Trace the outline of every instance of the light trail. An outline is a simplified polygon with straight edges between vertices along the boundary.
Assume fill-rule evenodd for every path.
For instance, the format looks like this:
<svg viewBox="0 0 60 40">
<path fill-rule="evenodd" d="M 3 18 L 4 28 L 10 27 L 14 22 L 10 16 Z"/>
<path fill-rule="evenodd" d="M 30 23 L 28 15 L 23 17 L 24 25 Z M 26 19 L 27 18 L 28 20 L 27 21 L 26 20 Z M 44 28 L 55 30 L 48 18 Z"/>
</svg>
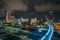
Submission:
<svg viewBox="0 0 60 40">
<path fill-rule="evenodd" d="M 49 24 L 48 27 L 49 25 L 49 29 L 47 33 L 43 36 L 41 40 L 51 40 L 51 38 L 53 34 L 53 30 L 54 30 L 53 26 Z"/>
<path fill-rule="evenodd" d="M 53 34 L 54 28 L 52 24 L 48 19 L 46 16 L 45 16 L 48 22 L 48 25 L 49 29 L 47 33 L 43 36 L 41 40 L 51 40 L 51 38 Z"/>
</svg>

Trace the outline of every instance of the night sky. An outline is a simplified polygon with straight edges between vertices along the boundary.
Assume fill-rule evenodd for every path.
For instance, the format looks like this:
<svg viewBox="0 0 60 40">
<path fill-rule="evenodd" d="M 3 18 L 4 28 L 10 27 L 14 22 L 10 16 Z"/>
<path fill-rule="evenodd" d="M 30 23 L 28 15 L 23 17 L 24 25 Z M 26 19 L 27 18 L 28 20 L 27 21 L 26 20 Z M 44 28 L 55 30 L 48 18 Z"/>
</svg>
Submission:
<svg viewBox="0 0 60 40">
<path fill-rule="evenodd" d="M 11 15 L 16 15 L 17 17 L 17 15 L 21 16 L 25 16 L 25 17 L 29 16 L 29 15 L 33 17 L 33 16 L 37 16 L 41 15 L 41 13 L 45 13 L 51 10 L 52 10 L 55 16 L 58 16 L 55 18 L 59 18 L 60 12 L 60 0 L 0 0 L 0 9 L 4 9 L 4 8 L 11 11 L 13 14 Z M 6 14 L 2 13 L 4 14 L 0 13 L 0 16 L 4 16 Z M 39 11 L 40 13 L 38 13 Z M 18 11 L 20 12 L 17 12 Z M 32 13 L 31 14 L 31 12 L 32 12 Z M 37 14 L 38 15 L 36 15 L 36 14 Z"/>
<path fill-rule="evenodd" d="M 41 12 L 42 11 L 54 10 L 52 11 L 60 10 L 60 0 L 9 0 L 11 1 L 6 0 L 5 2 L 8 6 L 7 9 L 14 10 L 27 11 L 29 10 L 30 11 L 34 10 L 39 11 Z"/>
</svg>

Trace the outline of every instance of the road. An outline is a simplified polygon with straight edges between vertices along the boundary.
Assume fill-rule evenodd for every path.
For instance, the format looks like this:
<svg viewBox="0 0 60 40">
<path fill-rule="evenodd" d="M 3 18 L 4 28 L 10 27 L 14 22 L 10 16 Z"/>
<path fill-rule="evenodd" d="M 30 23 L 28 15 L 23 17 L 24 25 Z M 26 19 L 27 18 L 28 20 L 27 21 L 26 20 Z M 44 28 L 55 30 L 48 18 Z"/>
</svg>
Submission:
<svg viewBox="0 0 60 40">
<path fill-rule="evenodd" d="M 48 32 L 43 36 L 41 40 L 51 40 L 51 36 L 52 38 L 54 28 L 52 24 L 50 23 L 48 24 L 49 28 Z"/>
<path fill-rule="evenodd" d="M 52 34 L 53 36 L 54 26 L 53 25 L 47 17 L 45 15 L 47 22 L 48 20 L 48 26 L 49 28 L 46 34 L 41 38 L 39 36 L 39 39 L 38 39 L 36 35 L 35 39 L 34 38 L 31 40 L 47 40 L 51 40 Z M 38 32 L 40 30 L 39 28 Z M 38 34 L 37 31 L 36 34 Z M 39 35 L 41 35 L 40 33 Z M 35 32 L 34 31 L 34 33 L 35 33 Z"/>
<path fill-rule="evenodd" d="M 42 37 L 43 38 L 39 40 L 51 40 L 51 38 L 53 34 L 54 28 L 53 24 L 52 24 L 47 16 L 45 16 L 45 17 L 48 22 L 48 28 L 49 26 L 48 32 Z"/>
<path fill-rule="evenodd" d="M 30 34 L 32 40 L 51 40 L 51 38 L 53 34 L 54 28 L 52 24 L 50 22 L 48 25 L 49 28 L 47 32 L 46 33 L 44 32 L 41 34 L 40 32 L 42 32 L 41 29 L 37 30 L 33 32 L 32 32 L 31 36 Z M 39 30 L 40 30 L 41 31 L 39 31 Z M 42 35 L 44 36 L 41 36 Z"/>
</svg>

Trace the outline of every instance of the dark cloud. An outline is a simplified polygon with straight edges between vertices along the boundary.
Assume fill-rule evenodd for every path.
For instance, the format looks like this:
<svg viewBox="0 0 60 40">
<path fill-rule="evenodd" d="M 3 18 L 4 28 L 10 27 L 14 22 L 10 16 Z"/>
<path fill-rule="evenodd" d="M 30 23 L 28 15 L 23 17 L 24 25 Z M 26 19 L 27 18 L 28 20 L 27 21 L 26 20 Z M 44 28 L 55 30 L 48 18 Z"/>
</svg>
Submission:
<svg viewBox="0 0 60 40">
<path fill-rule="evenodd" d="M 60 10 L 60 4 L 59 3 L 60 3 L 60 1 L 59 0 L 4 0 L 6 4 L 7 4 L 8 6 L 6 7 L 8 10 L 20 10 L 20 11 L 27 11 L 29 8 L 28 8 L 28 5 L 32 7 L 34 6 L 36 11 L 47 11 L 47 10 L 53 10 L 53 11 Z M 24 1 L 27 3 L 25 4 Z M 27 5 L 27 4 L 29 4 Z M 29 1 L 30 1 L 30 2 Z M 32 1 L 33 1 L 33 2 Z M 31 2 L 32 2 L 32 3 Z M 33 5 L 32 5 L 33 4 Z"/>
<path fill-rule="evenodd" d="M 60 10 L 60 6 L 59 2 L 60 2 L 59 0 L 33 0 L 33 5 L 34 4 L 36 4 L 35 7 L 36 11 L 42 11 L 53 10 L 53 11 Z M 29 0 L 8 0 L 10 1 L 6 0 L 5 1 L 8 5 L 7 9 L 9 9 L 9 8 L 13 10 L 18 10 L 23 11 L 27 11 L 28 9 L 27 5 L 22 2 L 24 1 L 28 3 L 29 3 Z M 28 4 L 31 6 L 32 6 L 32 4 Z M 32 0 L 31 0 L 31 1 L 32 1 Z"/>
<path fill-rule="evenodd" d="M 8 6 L 7 9 L 15 10 L 26 11 L 27 11 L 27 7 L 28 8 L 21 0 L 9 0 L 11 1 L 6 0 L 5 2 L 6 2 Z"/>
<path fill-rule="evenodd" d="M 36 5 L 35 7 L 36 11 L 46 11 L 50 10 L 55 11 L 60 10 L 60 4 L 55 5 L 50 3 L 46 3 L 48 4 L 43 4 L 39 6 L 40 5 Z"/>
<path fill-rule="evenodd" d="M 55 11 L 60 10 L 60 0 L 3 0 L 6 4 L 7 5 L 9 6 L 6 6 L 6 9 L 11 11 L 10 12 L 14 10 L 18 10 L 26 12 L 26 10 L 27 12 L 29 8 L 31 10 L 35 8 L 35 10 L 41 12 L 45 12 L 49 10 L 51 10 Z M 5 14 L 4 13 L 0 13 L 0 16 L 4 16 Z M 28 15 L 33 15 L 31 13 Z M 5 5 L 4 2 L 3 4 Z M 0 4 L 2 3 L 0 0 L 1 3 Z M 26 13 L 25 15 L 27 15 Z M 24 2 L 25 2 L 25 3 L 24 4 Z M 2 7 L 2 6 L 1 5 L 1 7 Z M 5 7 L 5 6 L 4 5 L 4 7 Z"/>
</svg>

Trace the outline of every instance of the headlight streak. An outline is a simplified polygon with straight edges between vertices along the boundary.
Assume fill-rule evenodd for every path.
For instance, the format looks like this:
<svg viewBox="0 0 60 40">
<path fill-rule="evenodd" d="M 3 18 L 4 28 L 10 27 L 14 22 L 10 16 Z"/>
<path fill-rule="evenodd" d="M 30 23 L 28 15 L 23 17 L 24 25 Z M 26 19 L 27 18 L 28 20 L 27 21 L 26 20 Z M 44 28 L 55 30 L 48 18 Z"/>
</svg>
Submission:
<svg viewBox="0 0 60 40">
<path fill-rule="evenodd" d="M 49 24 L 48 27 L 49 25 L 49 29 L 47 33 L 43 36 L 41 40 L 51 40 L 51 38 L 53 34 L 53 29 L 54 31 L 53 25 Z"/>
<path fill-rule="evenodd" d="M 51 40 L 51 38 L 53 34 L 54 29 L 53 24 L 49 21 L 47 17 L 45 16 L 48 22 L 48 26 L 49 28 L 47 33 L 40 39 L 38 40 Z"/>
</svg>

